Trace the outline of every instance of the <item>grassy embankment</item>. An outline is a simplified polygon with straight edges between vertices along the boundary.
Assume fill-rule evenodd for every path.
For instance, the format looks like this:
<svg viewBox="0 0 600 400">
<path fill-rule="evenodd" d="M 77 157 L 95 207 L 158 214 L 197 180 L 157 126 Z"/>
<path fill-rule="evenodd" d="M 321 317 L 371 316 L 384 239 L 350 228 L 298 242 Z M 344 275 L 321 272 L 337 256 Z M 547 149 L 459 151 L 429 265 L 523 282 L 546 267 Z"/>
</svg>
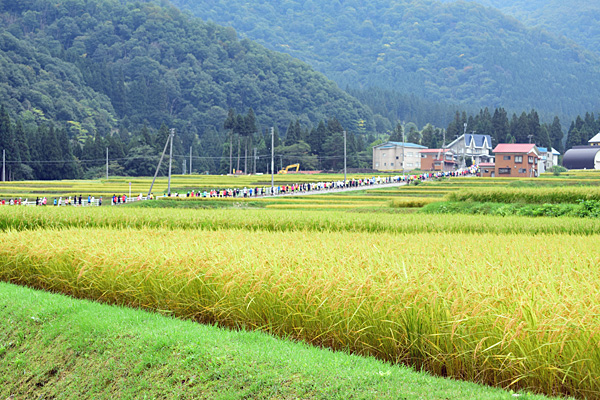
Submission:
<svg viewBox="0 0 600 400">
<path fill-rule="evenodd" d="M 395 399 L 463 399 L 500 400 L 516 398 L 510 393 L 496 389 L 434 377 L 370 358 L 359 357 L 274 338 L 258 332 L 232 331 L 175 319 L 148 312 L 100 304 L 7 284 L 0 283 L 0 318 L 7 323 L 0 324 L 0 398 L 31 399 L 45 398 L 70 399 L 129 399 L 150 398 L 173 399 Z M 532 400 L 545 398 L 523 393 L 518 399 Z"/>
</svg>

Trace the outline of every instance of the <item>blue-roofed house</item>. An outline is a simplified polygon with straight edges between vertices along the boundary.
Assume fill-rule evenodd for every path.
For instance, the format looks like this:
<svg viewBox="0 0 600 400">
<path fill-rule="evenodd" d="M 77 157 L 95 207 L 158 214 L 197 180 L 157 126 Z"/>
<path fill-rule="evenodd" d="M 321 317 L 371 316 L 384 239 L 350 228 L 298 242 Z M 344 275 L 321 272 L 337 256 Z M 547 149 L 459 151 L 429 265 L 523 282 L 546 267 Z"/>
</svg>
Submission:
<svg viewBox="0 0 600 400">
<path fill-rule="evenodd" d="M 556 149 L 552 148 L 549 149 L 544 147 L 538 147 L 540 154 L 538 170 L 540 174 L 551 169 L 554 165 L 559 165 L 559 159 L 560 153 Z"/>
<path fill-rule="evenodd" d="M 396 142 L 387 142 L 373 147 L 373 169 L 383 171 L 398 171 L 407 172 L 421 168 L 421 158 L 420 151 L 428 147 L 412 143 Z"/>
<path fill-rule="evenodd" d="M 458 155 L 459 161 L 463 166 L 466 159 L 470 157 L 472 160 L 473 164 L 477 164 L 494 161 L 494 157 L 490 154 L 492 149 L 492 139 L 490 135 L 480 135 L 472 133 L 473 134 L 464 134 L 460 136 L 446 147 L 454 151 Z"/>
</svg>

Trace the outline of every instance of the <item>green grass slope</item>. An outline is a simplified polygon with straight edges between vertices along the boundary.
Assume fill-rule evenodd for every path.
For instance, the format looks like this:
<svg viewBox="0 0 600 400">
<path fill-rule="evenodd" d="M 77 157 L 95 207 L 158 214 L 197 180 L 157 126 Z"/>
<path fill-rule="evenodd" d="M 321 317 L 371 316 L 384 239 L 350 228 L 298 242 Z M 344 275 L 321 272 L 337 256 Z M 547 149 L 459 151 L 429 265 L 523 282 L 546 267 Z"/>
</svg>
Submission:
<svg viewBox="0 0 600 400">
<path fill-rule="evenodd" d="M 7 284 L 0 283 L 0 383 L 0 398 L 23 399 L 142 399 L 394 399 L 542 399 L 546 397 L 528 394 L 515 394 L 473 384 L 436 378 L 399 366 L 394 366 L 372 359 L 319 349 L 254 332 L 230 331 L 136 310 L 109 306 Z"/>
</svg>

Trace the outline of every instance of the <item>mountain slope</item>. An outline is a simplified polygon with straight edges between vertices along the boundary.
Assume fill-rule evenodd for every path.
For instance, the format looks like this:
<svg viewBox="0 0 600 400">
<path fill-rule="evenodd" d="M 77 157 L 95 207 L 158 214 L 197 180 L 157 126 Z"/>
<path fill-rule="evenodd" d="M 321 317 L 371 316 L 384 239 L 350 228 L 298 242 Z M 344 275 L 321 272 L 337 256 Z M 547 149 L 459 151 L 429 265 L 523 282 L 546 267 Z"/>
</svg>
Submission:
<svg viewBox="0 0 600 400">
<path fill-rule="evenodd" d="M 537 109 L 543 114 L 570 115 L 597 107 L 600 93 L 600 58 L 560 39 L 538 30 L 532 30 L 495 10 L 471 3 L 443 4 L 437 1 L 381 0 L 363 2 L 356 0 L 324 2 L 292 0 L 284 2 L 225 0 L 174 0 L 175 4 L 205 19 L 232 26 L 249 37 L 273 49 L 283 51 L 310 63 L 343 86 L 360 87 L 378 86 L 435 99 L 475 106 L 505 107 L 510 110 Z"/>
<path fill-rule="evenodd" d="M 555 34 L 562 35 L 585 47 L 589 50 L 600 54 L 600 2 L 585 0 L 571 0 L 567 1 L 561 0 L 471 0 L 484 5 L 494 7 L 509 15 L 514 16 L 528 26 L 539 26 Z M 453 2 L 457 0 L 440 0 L 444 2 Z"/>
<path fill-rule="evenodd" d="M 358 120 L 365 119 L 369 130 L 373 125 L 370 111 L 311 67 L 286 55 L 268 50 L 246 39 L 239 40 L 234 30 L 189 17 L 166 3 L 159 5 L 152 2 L 126 2 L 115 0 L 27 0 L 0 3 L 0 93 L 12 115 L 33 120 L 46 119 L 70 124 L 73 134 L 89 135 L 97 131 L 106 132 L 122 120 L 138 126 L 145 121 L 156 128 L 163 122 L 177 128 L 187 126 L 201 131 L 208 127 L 222 128 L 228 109 L 233 108 L 240 112 L 253 108 L 260 123 L 269 126 L 273 124 L 284 130 L 290 120 L 298 118 L 305 124 L 316 124 L 320 119 L 337 117 L 347 129 L 355 129 Z"/>
</svg>

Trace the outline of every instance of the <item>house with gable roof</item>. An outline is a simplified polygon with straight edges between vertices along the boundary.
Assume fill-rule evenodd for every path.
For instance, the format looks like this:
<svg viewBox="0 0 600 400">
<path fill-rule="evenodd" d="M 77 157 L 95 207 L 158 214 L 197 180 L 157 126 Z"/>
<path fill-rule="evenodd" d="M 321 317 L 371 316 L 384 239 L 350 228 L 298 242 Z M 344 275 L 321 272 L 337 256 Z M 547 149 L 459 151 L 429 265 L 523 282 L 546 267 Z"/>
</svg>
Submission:
<svg viewBox="0 0 600 400">
<path fill-rule="evenodd" d="M 404 171 L 408 172 L 417 169 L 421 169 L 421 155 L 419 151 L 428 147 L 412 143 L 402 142 L 388 142 L 373 147 L 373 169 L 381 171 Z"/>
<path fill-rule="evenodd" d="M 460 136 L 452 142 L 446 147 L 458 155 L 459 160 L 463 161 L 470 157 L 474 164 L 478 164 L 493 161 L 493 156 L 490 154 L 492 149 L 492 139 L 490 135 L 480 135 L 472 133 L 473 134 L 464 134 Z"/>
<path fill-rule="evenodd" d="M 537 147 L 540 153 L 540 157 L 538 169 L 540 174 L 545 172 L 550 169 L 554 166 L 559 164 L 559 160 L 560 152 L 553 148 Z"/>
<path fill-rule="evenodd" d="M 535 144 L 525 144 L 520 143 L 516 144 L 499 144 L 494 148 L 495 158 L 494 171 L 496 177 L 535 177 L 539 176 L 539 168 L 540 152 Z"/>
</svg>

